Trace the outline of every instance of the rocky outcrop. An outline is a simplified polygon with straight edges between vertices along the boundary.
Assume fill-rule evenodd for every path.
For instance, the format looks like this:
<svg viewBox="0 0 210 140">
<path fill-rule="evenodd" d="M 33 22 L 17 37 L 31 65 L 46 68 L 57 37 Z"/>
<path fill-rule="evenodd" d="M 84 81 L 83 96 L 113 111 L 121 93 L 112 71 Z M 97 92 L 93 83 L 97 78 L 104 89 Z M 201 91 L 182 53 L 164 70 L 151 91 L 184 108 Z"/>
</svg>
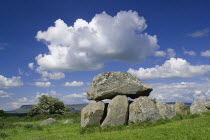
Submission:
<svg viewBox="0 0 210 140">
<path fill-rule="evenodd" d="M 205 107 L 208 109 L 210 109 L 210 101 L 206 101 L 205 103 Z"/>
<path fill-rule="evenodd" d="M 152 90 L 152 89 L 149 85 L 145 84 L 142 82 L 136 77 L 135 77 L 128 73 L 116 72 L 105 72 L 94 77 L 91 87 L 88 89 L 87 94 L 87 98 L 90 100 L 96 100 L 111 99 L 117 95 L 126 95 L 126 96 L 134 99 L 140 96 L 149 96 L 149 95 Z"/>
<path fill-rule="evenodd" d="M 176 114 L 174 107 L 165 103 L 159 102 L 156 103 L 156 104 L 160 114 L 164 120 L 165 119 L 168 118 L 168 119 L 172 119 Z"/>
<path fill-rule="evenodd" d="M 119 95 L 115 97 L 110 101 L 110 102 L 108 106 L 108 108 L 107 115 L 101 126 L 103 127 L 110 126 L 122 125 L 127 124 L 128 118 L 128 105 L 129 105 L 127 97 L 124 95 Z"/>
<path fill-rule="evenodd" d="M 202 114 L 204 112 L 208 112 L 209 111 L 206 107 L 205 101 L 204 101 L 200 99 L 196 99 L 191 105 L 190 108 L 190 112 L 193 114 Z"/>
<path fill-rule="evenodd" d="M 100 125 L 100 123 L 104 113 L 105 104 L 101 101 L 95 101 L 97 102 L 93 102 L 87 105 L 87 106 L 82 109 L 81 114 L 81 127 L 84 127 L 94 125 Z"/>
<path fill-rule="evenodd" d="M 41 126 L 46 125 L 53 124 L 57 122 L 56 120 L 52 118 L 49 118 L 45 120 L 40 124 Z"/>
<path fill-rule="evenodd" d="M 182 102 L 176 102 L 174 108 L 175 106 L 175 110 L 176 114 L 187 115 L 187 111 L 186 108 L 187 108 L 185 104 Z"/>
<path fill-rule="evenodd" d="M 150 99 L 146 97 L 138 97 L 140 98 L 136 98 L 133 102 L 133 103 L 130 104 L 129 111 L 129 123 L 135 123 L 147 121 L 147 120 L 150 121 L 154 122 L 160 119 L 161 119 L 161 114 L 160 116 L 159 111 L 155 103 Z"/>
</svg>

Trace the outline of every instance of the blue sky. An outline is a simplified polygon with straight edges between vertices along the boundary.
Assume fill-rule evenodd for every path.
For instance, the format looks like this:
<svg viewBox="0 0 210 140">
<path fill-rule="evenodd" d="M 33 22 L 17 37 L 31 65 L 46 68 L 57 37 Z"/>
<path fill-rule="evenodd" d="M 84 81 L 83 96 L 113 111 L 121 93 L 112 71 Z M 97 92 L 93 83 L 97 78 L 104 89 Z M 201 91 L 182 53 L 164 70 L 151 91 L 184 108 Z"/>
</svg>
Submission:
<svg viewBox="0 0 210 140">
<path fill-rule="evenodd" d="M 91 0 L 87 1 L 47 0 L 37 0 L 35 1 L 23 0 L 15 1 L 9 0 L 0 2 L 0 96 L 0 109 L 9 110 L 16 108 L 24 104 L 33 104 L 37 102 L 37 97 L 44 93 L 61 99 L 67 104 L 83 103 L 87 102 L 85 93 L 90 84 L 94 76 L 100 73 L 110 71 L 116 71 L 129 72 L 133 75 L 138 77 L 143 81 L 151 85 L 154 89 L 150 97 L 156 98 L 160 101 L 176 101 L 191 102 L 197 98 L 207 99 L 210 95 L 210 37 L 210 2 L 206 0 L 199 1 L 197 0 L 173 1 L 161 0 L 157 1 L 153 0 L 134 0 L 124 1 L 120 0 L 108 1 L 110 0 L 102 1 Z"/>
</svg>

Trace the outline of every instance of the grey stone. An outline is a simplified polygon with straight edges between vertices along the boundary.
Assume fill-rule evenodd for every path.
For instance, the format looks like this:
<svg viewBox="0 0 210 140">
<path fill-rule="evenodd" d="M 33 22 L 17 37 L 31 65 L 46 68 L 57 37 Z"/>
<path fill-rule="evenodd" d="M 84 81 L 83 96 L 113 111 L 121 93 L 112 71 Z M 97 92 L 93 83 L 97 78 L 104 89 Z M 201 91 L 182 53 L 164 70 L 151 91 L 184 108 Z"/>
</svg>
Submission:
<svg viewBox="0 0 210 140">
<path fill-rule="evenodd" d="M 119 95 L 115 97 L 110 101 L 110 102 L 108 106 L 108 107 L 107 115 L 101 126 L 102 127 L 111 126 L 122 125 L 127 124 L 128 118 L 128 109 L 129 103 L 127 97 L 124 95 Z"/>
<path fill-rule="evenodd" d="M 71 124 L 75 122 L 73 119 L 69 119 L 71 120 L 67 120 L 63 123 L 66 124 Z"/>
<path fill-rule="evenodd" d="M 206 108 L 205 104 L 205 100 L 204 102 L 202 99 L 197 99 L 191 104 L 190 108 L 190 112 L 193 114 L 202 114 L 203 112 L 207 112 L 210 111 Z"/>
<path fill-rule="evenodd" d="M 49 118 L 45 120 L 39 125 L 43 126 L 44 125 L 53 124 L 57 122 L 56 120 L 52 118 Z"/>
<path fill-rule="evenodd" d="M 176 114 L 174 107 L 165 103 L 159 102 L 156 103 L 156 104 L 160 114 L 164 120 L 165 119 L 168 118 L 168 119 L 172 119 Z"/>
<path fill-rule="evenodd" d="M 154 122 L 162 118 L 156 105 L 152 100 L 147 97 L 138 97 L 140 98 L 136 98 L 130 105 L 129 110 L 129 123 L 134 123 L 143 122 L 148 120 Z"/>
<path fill-rule="evenodd" d="M 208 109 L 210 109 L 210 101 L 206 101 L 205 103 L 205 107 Z"/>
<path fill-rule="evenodd" d="M 102 73 L 94 77 L 93 81 L 90 88 L 87 91 L 87 98 L 90 100 L 96 100 L 111 99 L 117 95 L 126 95 L 126 96 L 134 99 L 140 96 L 149 96 L 149 95 L 152 90 L 152 89 L 149 85 L 145 84 L 142 82 L 136 77 L 135 77 L 128 73 L 116 72 L 104 72 L 106 73 Z"/>
<path fill-rule="evenodd" d="M 187 115 L 187 112 L 186 108 L 187 108 L 185 104 L 182 102 L 176 102 L 175 105 L 175 110 L 176 114 Z"/>
<path fill-rule="evenodd" d="M 96 101 L 94 102 L 93 102 L 87 105 L 87 106 L 82 109 L 81 114 L 81 127 L 83 127 L 95 125 L 100 125 L 100 123 L 104 113 L 104 109 L 105 105 L 102 101 Z"/>
</svg>

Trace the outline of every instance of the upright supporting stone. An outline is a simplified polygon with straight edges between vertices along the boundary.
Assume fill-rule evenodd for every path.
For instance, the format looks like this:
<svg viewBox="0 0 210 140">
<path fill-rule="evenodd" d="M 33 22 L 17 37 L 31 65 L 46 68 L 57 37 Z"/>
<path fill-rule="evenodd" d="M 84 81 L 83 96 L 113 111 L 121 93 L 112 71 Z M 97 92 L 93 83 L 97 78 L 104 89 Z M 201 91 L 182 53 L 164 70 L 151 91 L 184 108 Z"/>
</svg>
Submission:
<svg viewBox="0 0 210 140">
<path fill-rule="evenodd" d="M 205 102 L 205 107 L 208 109 L 210 109 L 210 100 Z"/>
<path fill-rule="evenodd" d="M 193 114 L 202 114 L 203 112 L 207 112 L 210 111 L 206 108 L 205 101 L 204 101 L 200 99 L 196 99 L 191 105 L 190 108 L 190 112 Z"/>
<path fill-rule="evenodd" d="M 102 127 L 111 126 L 122 125 L 127 124 L 128 118 L 128 105 L 129 105 L 127 97 L 124 95 L 119 95 L 115 97 L 110 101 L 110 102 L 108 106 L 108 110 L 107 115 L 101 126 Z"/>
<path fill-rule="evenodd" d="M 165 103 L 159 102 L 156 103 L 156 104 L 160 114 L 164 120 L 165 119 L 168 118 L 168 119 L 172 119 L 176 114 L 174 107 L 169 105 Z"/>
<path fill-rule="evenodd" d="M 186 105 L 182 102 L 176 102 L 175 104 L 175 108 L 176 114 L 187 115 Z"/>
<path fill-rule="evenodd" d="M 81 127 L 83 127 L 95 125 L 100 125 L 100 122 L 104 113 L 104 110 L 105 106 L 103 102 L 101 101 L 95 101 L 97 102 L 93 102 L 89 104 L 85 107 L 82 109 L 81 114 Z"/>
<path fill-rule="evenodd" d="M 146 97 L 138 97 L 140 98 L 136 98 L 133 102 L 133 103 L 130 104 L 129 111 L 129 123 L 134 123 L 143 122 L 148 120 L 154 122 L 160 119 L 161 119 L 161 114 L 160 116 L 159 111 L 155 103 L 150 99 Z"/>
</svg>

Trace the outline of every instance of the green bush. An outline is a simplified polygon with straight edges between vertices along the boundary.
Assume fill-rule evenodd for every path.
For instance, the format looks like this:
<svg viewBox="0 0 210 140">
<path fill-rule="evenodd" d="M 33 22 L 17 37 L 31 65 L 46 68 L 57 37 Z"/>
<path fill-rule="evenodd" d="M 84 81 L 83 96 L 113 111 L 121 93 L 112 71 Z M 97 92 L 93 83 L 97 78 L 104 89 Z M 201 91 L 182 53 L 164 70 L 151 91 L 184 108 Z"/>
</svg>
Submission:
<svg viewBox="0 0 210 140">
<path fill-rule="evenodd" d="M 10 115 L 2 110 L 0 110 L 0 117 L 8 117 Z"/>
<path fill-rule="evenodd" d="M 49 96 L 43 95 L 38 98 L 39 99 L 39 103 L 36 105 L 30 110 L 29 109 L 28 115 L 31 116 L 35 116 L 40 114 L 41 115 L 58 114 L 64 114 L 69 111 L 71 110 L 67 107 L 65 107 L 64 103 L 57 98 L 56 98 Z"/>
<path fill-rule="evenodd" d="M 0 138 L 4 138 L 8 137 L 8 135 L 2 132 L 0 132 Z"/>
</svg>

